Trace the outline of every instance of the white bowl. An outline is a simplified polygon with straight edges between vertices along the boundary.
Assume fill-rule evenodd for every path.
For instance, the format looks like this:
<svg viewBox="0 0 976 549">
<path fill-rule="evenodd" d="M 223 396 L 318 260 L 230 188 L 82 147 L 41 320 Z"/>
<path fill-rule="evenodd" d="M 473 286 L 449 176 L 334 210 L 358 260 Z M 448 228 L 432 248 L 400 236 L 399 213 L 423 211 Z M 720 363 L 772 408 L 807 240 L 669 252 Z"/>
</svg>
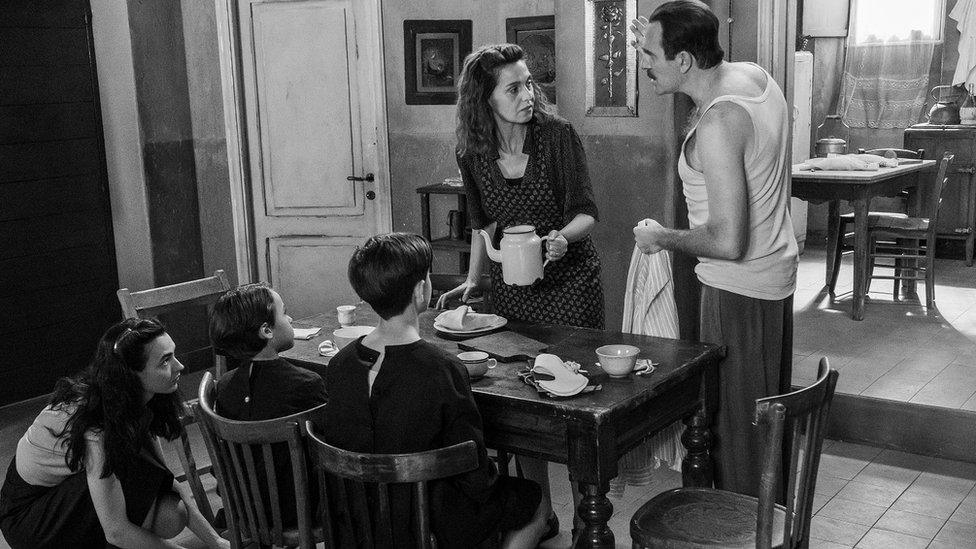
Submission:
<svg viewBox="0 0 976 549">
<path fill-rule="evenodd" d="M 346 326 L 333 331 L 333 340 L 336 348 L 339 349 L 361 337 L 370 333 L 375 329 L 371 326 Z"/>
<path fill-rule="evenodd" d="M 599 359 L 600 364 L 603 370 L 611 377 L 625 377 L 633 371 L 636 363 L 637 357 L 640 351 L 638 347 L 622 344 L 613 344 L 599 347 L 595 351 Z"/>
</svg>

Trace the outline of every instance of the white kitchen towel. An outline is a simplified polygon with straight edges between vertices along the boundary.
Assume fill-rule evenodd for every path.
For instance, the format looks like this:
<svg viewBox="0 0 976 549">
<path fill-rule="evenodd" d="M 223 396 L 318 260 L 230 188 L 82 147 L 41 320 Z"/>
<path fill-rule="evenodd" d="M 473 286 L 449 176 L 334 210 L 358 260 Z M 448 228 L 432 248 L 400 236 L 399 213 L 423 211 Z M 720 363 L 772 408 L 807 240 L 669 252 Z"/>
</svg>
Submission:
<svg viewBox="0 0 976 549">
<path fill-rule="evenodd" d="M 678 319 L 674 293 L 671 253 L 667 250 L 652 254 L 644 254 L 635 246 L 631 260 L 625 290 L 622 331 L 637 334 L 671 338 L 678 338 Z M 684 429 L 683 423 L 679 421 L 664 429 L 623 456 L 618 463 L 618 476 L 610 481 L 610 493 L 615 497 L 621 497 L 627 484 L 639 486 L 650 484 L 653 478 L 653 470 L 658 468 L 662 461 L 668 463 L 673 470 L 679 471 L 686 451 L 679 441 Z"/>
</svg>

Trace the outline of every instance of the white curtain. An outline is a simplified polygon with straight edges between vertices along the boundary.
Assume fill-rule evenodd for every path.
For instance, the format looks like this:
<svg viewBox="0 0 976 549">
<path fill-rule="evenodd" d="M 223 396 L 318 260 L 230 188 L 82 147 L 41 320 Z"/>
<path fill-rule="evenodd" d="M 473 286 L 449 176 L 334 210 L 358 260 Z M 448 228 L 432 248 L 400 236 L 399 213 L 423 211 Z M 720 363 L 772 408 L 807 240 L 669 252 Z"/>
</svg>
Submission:
<svg viewBox="0 0 976 549">
<path fill-rule="evenodd" d="M 880 36 L 865 30 L 879 17 L 884 18 L 884 10 L 866 9 L 868 3 L 877 3 L 877 0 L 853 0 L 841 92 L 841 111 L 844 122 L 852 128 L 876 128 L 883 129 L 906 128 L 918 122 L 925 104 L 929 87 L 929 72 L 939 34 L 933 26 L 941 19 L 941 10 L 932 17 L 923 17 L 906 24 L 903 31 Z M 894 4 L 887 6 L 892 10 L 898 9 Z M 884 28 L 885 33 L 891 32 L 891 28 Z"/>
</svg>

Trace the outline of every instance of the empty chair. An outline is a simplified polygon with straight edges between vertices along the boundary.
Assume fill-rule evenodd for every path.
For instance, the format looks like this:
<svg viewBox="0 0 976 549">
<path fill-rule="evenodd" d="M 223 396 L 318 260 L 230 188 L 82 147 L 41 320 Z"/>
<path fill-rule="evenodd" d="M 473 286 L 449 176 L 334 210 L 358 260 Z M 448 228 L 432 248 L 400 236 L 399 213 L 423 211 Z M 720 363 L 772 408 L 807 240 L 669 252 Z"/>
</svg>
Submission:
<svg viewBox="0 0 976 549">
<path fill-rule="evenodd" d="M 231 287 L 224 270 L 216 270 L 213 276 L 171 285 L 134 292 L 126 288 L 118 289 L 117 294 L 124 318 L 145 318 L 154 317 L 185 308 L 204 305 L 209 306 L 216 302 Z M 185 474 L 176 477 L 178 481 L 188 481 L 190 488 L 203 516 L 212 524 L 214 519 L 200 476 L 211 471 L 209 466 L 197 468 L 190 441 L 186 429 L 195 422 L 191 401 L 182 419 L 185 429 L 181 435 L 180 449 L 177 453 Z M 218 376 L 226 371 L 226 357 L 214 354 L 214 365 Z"/>
<path fill-rule="evenodd" d="M 311 410 L 276 419 L 250 422 L 227 420 L 214 412 L 216 386 L 212 373 L 206 372 L 200 384 L 196 411 L 217 478 L 228 524 L 227 537 L 235 549 L 246 547 L 252 543 L 311 549 L 324 538 L 315 521 L 314 504 L 307 461 L 309 456 L 304 435 L 304 423 L 318 418 L 326 405 L 322 405 Z M 293 490 L 288 501 L 282 496 L 282 487 L 288 483 Z M 282 470 L 285 460 L 290 466 Z"/>
<path fill-rule="evenodd" d="M 941 160 L 934 183 L 926 194 L 920 197 L 920 214 L 917 218 L 899 214 L 878 215 L 873 218 L 869 217 L 869 235 L 870 241 L 869 256 L 871 268 L 870 279 L 893 279 L 893 297 L 898 300 L 900 285 L 905 281 L 924 280 L 926 288 L 926 307 L 933 308 L 935 300 L 935 274 L 936 224 L 944 190 L 948 181 L 947 172 L 955 156 L 947 151 Z M 875 274 L 875 268 L 891 269 L 893 274 Z M 891 261 L 878 263 L 878 259 Z"/>
<path fill-rule="evenodd" d="M 853 251 L 854 246 L 845 244 L 846 238 L 853 237 L 854 216 L 853 212 L 840 215 L 836 235 L 836 247 L 832 250 L 827 250 L 828 253 L 834 255 L 833 267 L 828 285 L 831 294 L 835 293 L 836 282 L 839 274 L 840 262 L 843 253 Z M 894 154 L 896 158 L 913 159 L 924 159 L 925 149 L 912 150 L 896 148 L 878 148 L 868 150 L 858 149 L 858 153 L 885 156 L 889 151 Z M 887 215 L 889 212 L 870 212 L 869 216 L 878 216 Z M 903 190 L 901 197 L 907 202 L 908 192 Z"/>
<path fill-rule="evenodd" d="M 428 482 L 457 475 L 474 470 L 478 467 L 477 445 L 473 440 L 440 449 L 409 454 L 369 454 L 347 451 L 331 446 L 315 434 L 315 426 L 307 421 L 311 452 L 314 458 L 316 469 L 329 480 L 319 478 L 321 487 L 328 485 L 329 490 L 322 490 L 323 528 L 329 541 L 328 547 L 347 546 L 352 540 L 336 540 L 333 536 L 340 531 L 355 535 L 358 547 L 388 547 L 394 538 L 394 521 L 404 521 L 407 517 L 392 517 L 390 499 L 391 485 L 411 484 L 414 524 L 411 525 L 417 547 L 432 548 L 437 546 L 431 531 Z M 345 507 L 343 512 L 329 512 Z"/>
<path fill-rule="evenodd" d="M 760 548 L 781 547 L 790 549 L 807 546 L 817 471 L 832 398 L 838 375 L 823 357 L 820 361 L 817 381 L 805 388 L 783 395 L 756 400 L 756 423 L 762 433 L 763 449 L 762 473 L 758 498 L 728 491 L 705 488 L 681 488 L 661 493 L 642 506 L 631 520 L 631 535 L 634 548 Z M 784 436 L 790 442 L 788 477 L 780 478 Z M 777 495 L 785 493 L 786 506 L 775 503 Z"/>
</svg>

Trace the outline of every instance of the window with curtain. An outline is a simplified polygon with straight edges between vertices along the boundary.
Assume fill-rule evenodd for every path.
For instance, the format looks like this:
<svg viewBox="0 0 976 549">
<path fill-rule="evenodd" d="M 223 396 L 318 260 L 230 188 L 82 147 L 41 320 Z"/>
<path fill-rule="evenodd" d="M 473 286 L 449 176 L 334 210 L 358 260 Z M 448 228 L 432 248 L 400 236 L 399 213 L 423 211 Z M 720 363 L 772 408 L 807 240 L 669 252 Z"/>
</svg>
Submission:
<svg viewBox="0 0 976 549">
<path fill-rule="evenodd" d="M 936 46 L 941 43 L 944 17 L 944 0 L 852 0 L 841 96 L 841 112 L 844 120 L 850 127 L 888 129 L 909 127 L 918 121 L 925 103 L 929 85 L 929 72 Z"/>
</svg>

